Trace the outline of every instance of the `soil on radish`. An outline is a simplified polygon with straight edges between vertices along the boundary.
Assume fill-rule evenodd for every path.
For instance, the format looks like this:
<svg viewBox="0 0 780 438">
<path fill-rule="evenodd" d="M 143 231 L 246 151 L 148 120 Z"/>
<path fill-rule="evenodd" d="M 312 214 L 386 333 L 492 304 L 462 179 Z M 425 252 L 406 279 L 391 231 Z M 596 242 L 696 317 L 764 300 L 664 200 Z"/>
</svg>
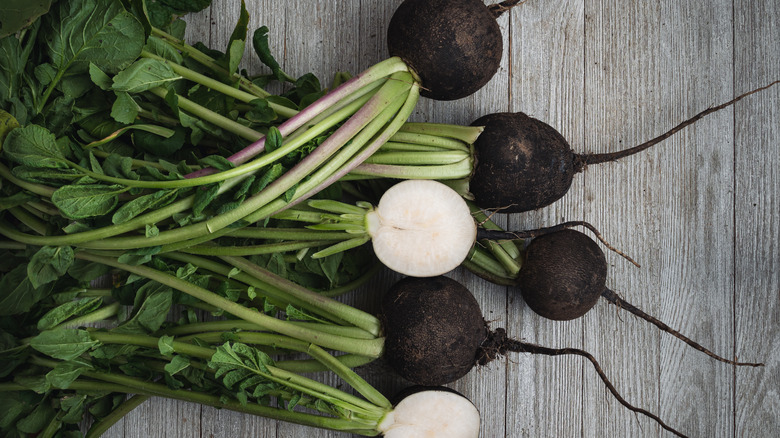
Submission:
<svg viewBox="0 0 780 438">
<path fill-rule="evenodd" d="M 395 283 L 383 298 L 381 305 L 386 339 L 384 356 L 389 364 L 399 375 L 417 384 L 430 386 L 450 383 L 467 374 L 476 362 L 476 353 L 489 333 L 479 306 L 472 294 L 458 282 L 447 277 L 440 276 L 427 278 L 408 277 Z"/>
<path fill-rule="evenodd" d="M 420 78 L 423 96 L 439 100 L 453 100 L 462 98 L 475 92 L 487 83 L 498 70 L 503 52 L 503 38 L 494 13 L 480 0 L 406 0 L 397 9 L 388 25 L 387 42 L 390 55 L 402 58 Z"/>
<path fill-rule="evenodd" d="M 525 260 L 519 275 L 520 290 L 527 305 L 538 314 L 551 320 L 570 320 L 582 316 L 596 304 L 605 288 L 607 273 L 607 267 L 605 255 L 594 240 L 576 230 L 566 229 L 534 238 L 528 246 Z"/>
<path fill-rule="evenodd" d="M 532 210 L 546 206 L 563 196 L 569 190 L 575 173 L 579 171 L 575 164 L 575 155 L 565 138 L 549 125 L 522 113 L 496 113 L 481 117 L 471 124 L 475 126 L 485 126 L 484 130 L 475 143 L 476 165 L 470 184 L 470 190 L 481 207 L 498 210 L 505 213 L 514 213 Z"/>
</svg>

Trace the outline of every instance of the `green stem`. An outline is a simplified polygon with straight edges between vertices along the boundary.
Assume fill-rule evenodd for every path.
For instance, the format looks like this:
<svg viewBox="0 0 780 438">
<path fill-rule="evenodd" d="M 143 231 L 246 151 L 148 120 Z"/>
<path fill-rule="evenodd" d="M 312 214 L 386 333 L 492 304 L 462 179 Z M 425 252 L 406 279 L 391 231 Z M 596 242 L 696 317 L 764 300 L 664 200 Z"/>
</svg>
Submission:
<svg viewBox="0 0 780 438">
<path fill-rule="evenodd" d="M 381 332 L 381 323 L 377 317 L 340 302 L 323 296 L 282 277 L 272 273 L 249 261 L 240 257 L 224 256 L 220 258 L 244 272 L 269 285 L 283 291 L 287 294 L 304 302 L 317 309 L 321 309 L 328 313 L 336 316 L 376 336 Z"/>
<path fill-rule="evenodd" d="M 177 74 L 183 78 L 202 85 L 208 88 L 243 102 L 248 103 L 261 97 L 257 96 L 235 88 L 225 83 L 194 71 L 188 68 L 144 50 L 142 50 L 140 57 L 152 59 L 167 64 Z M 272 108 L 279 105 L 273 104 Z"/>
<path fill-rule="evenodd" d="M 422 152 L 418 152 L 411 154 L 404 152 L 384 152 L 380 151 L 368 158 L 364 163 L 375 164 L 400 165 L 422 166 L 435 165 L 444 165 L 457 163 L 469 159 L 469 154 L 461 151 Z"/>
<path fill-rule="evenodd" d="M 501 227 L 494 223 L 488 215 L 472 201 L 467 201 L 469 208 L 477 223 L 483 228 L 489 230 L 504 231 Z M 514 240 L 504 240 L 500 242 L 501 248 L 506 252 L 508 256 L 516 260 L 519 260 L 522 254 Z"/>
<path fill-rule="evenodd" d="M 107 249 L 128 249 L 120 245 L 112 244 L 117 239 L 121 242 L 123 238 L 108 239 L 110 237 L 143 228 L 148 224 L 158 223 L 186 210 L 192 207 L 196 195 L 192 195 L 151 212 L 136 217 L 124 223 L 72 234 L 55 236 L 36 236 L 20 232 L 4 221 L 0 221 L 0 233 L 16 241 L 31 245 L 42 246 L 63 246 L 81 244 L 88 247 L 88 242 L 92 242 L 97 246 L 107 246 Z M 226 180 L 219 188 L 218 194 L 224 193 L 239 184 L 246 176 Z M 148 246 L 155 246 L 154 238 L 144 238 Z M 0 163 L 0 175 L 2 175 L 3 167 Z"/>
<path fill-rule="evenodd" d="M 225 76 L 229 76 L 238 81 L 240 87 L 252 94 L 260 98 L 266 98 L 271 94 L 255 85 L 248 79 L 238 74 L 229 72 L 217 63 L 214 59 L 191 46 L 186 44 L 183 40 L 174 37 L 157 28 L 152 28 L 152 35 L 162 39 L 174 47 L 186 54 L 190 57 L 218 74 Z M 285 117 L 291 117 L 298 113 L 293 109 L 285 107 L 281 107 L 277 113 Z"/>
<path fill-rule="evenodd" d="M 466 126 L 446 124 L 430 123 L 415 123 L 411 122 L 405 124 L 402 131 L 411 133 L 426 134 L 438 137 L 447 137 L 459 140 L 467 144 L 473 144 L 483 131 L 485 127 L 475 126 Z"/>
<path fill-rule="evenodd" d="M 23 209 L 19 207 L 13 207 L 7 210 L 18 220 L 23 224 L 31 229 L 40 235 L 46 235 L 47 231 L 47 224 L 40 220 Z"/>
<path fill-rule="evenodd" d="M 177 103 L 179 108 L 192 114 L 206 121 L 229 131 L 249 141 L 254 141 L 263 136 L 263 134 L 224 116 L 218 114 L 182 96 L 177 95 Z M 158 87 L 148 90 L 162 99 L 166 98 L 169 91 L 163 88 Z"/>
<path fill-rule="evenodd" d="M 159 338 L 145 335 L 92 330 L 90 333 L 91 338 L 106 344 L 123 344 L 139 346 L 155 349 L 159 348 L 158 347 Z M 172 345 L 175 352 L 202 359 L 209 360 L 215 352 L 213 349 L 194 345 L 190 343 L 173 340 Z"/>
<path fill-rule="evenodd" d="M 62 426 L 62 420 L 58 416 L 54 416 L 44 429 L 37 433 L 36 438 L 54 438 L 57 434 Z"/>
<path fill-rule="evenodd" d="M 354 280 L 341 286 L 327 290 L 319 291 L 320 294 L 327 297 L 336 297 L 355 290 L 366 283 L 384 267 L 382 263 L 375 259 L 374 262 L 361 276 Z"/>
<path fill-rule="evenodd" d="M 220 237 L 230 232 L 226 227 L 239 220 L 246 224 L 257 222 L 266 218 L 294 203 L 302 201 L 333 183 L 329 178 L 340 177 L 340 171 L 334 170 L 334 166 L 338 166 L 344 157 L 340 155 L 328 162 L 345 145 L 350 151 L 361 145 L 357 138 L 363 139 L 376 133 L 373 129 L 381 129 L 378 120 L 388 106 L 400 95 L 409 95 L 410 85 L 407 81 L 389 80 L 362 108 L 332 134 L 316 149 L 289 171 L 269 185 L 262 192 L 247 200 L 240 206 L 229 212 L 212 218 L 203 223 L 161 233 L 156 239 L 165 239 L 162 251 L 173 251 Z M 143 240 L 134 239 L 122 242 L 125 247 L 149 246 Z M 280 197 L 295 186 L 295 193 L 290 200 Z M 397 130 L 396 124 L 390 124 L 385 131 L 391 134 Z M 380 137 L 375 140 L 377 149 L 385 140 Z"/>
<path fill-rule="evenodd" d="M 375 164 L 365 163 L 358 166 L 350 173 L 350 177 L 357 176 L 357 179 L 374 178 L 413 179 L 424 179 L 449 180 L 469 178 L 473 172 L 473 163 L 469 158 L 453 164 L 436 166 L 432 165 L 419 166 L 411 165 L 397 165 Z"/>
<path fill-rule="evenodd" d="M 245 321 L 231 320 L 225 320 L 221 321 L 212 321 L 187 324 L 173 327 L 165 330 L 164 334 L 175 336 L 190 335 L 190 337 L 201 337 L 202 333 L 211 332 L 237 332 L 258 330 L 260 328 L 256 325 Z M 348 327 L 306 322 L 291 322 L 294 324 L 304 327 L 311 327 L 318 331 L 348 337 L 359 339 L 373 339 L 376 337 L 363 330 L 356 327 Z M 183 340 L 189 340 L 189 338 L 184 338 Z"/>
<path fill-rule="evenodd" d="M 271 303 L 278 307 L 284 308 L 288 305 L 313 312 L 338 324 L 348 324 L 344 320 L 322 307 L 315 301 L 290 294 L 286 288 L 273 285 L 246 272 L 235 272 L 237 267 L 230 265 L 225 265 L 210 259 L 183 253 L 172 252 L 162 254 L 167 258 L 191 264 L 234 280 L 259 289 L 264 297 L 268 298 Z M 304 293 L 316 294 L 316 292 L 306 290 Z"/>
<path fill-rule="evenodd" d="M 194 245 L 181 249 L 181 252 L 198 255 L 224 256 L 246 256 L 289 252 L 303 249 L 320 247 L 326 245 L 332 241 L 295 241 L 293 242 L 284 242 L 253 245 L 227 246 L 223 245 L 211 245 L 207 244 L 201 245 Z"/>
<path fill-rule="evenodd" d="M 237 401 L 225 399 L 219 396 L 188 390 L 177 390 L 171 389 L 164 385 L 124 376 L 93 372 L 84 372 L 84 376 L 101 382 L 77 380 L 70 384 L 69 389 L 80 391 L 103 391 L 152 396 L 156 396 L 201 404 L 214 407 L 307 426 L 354 433 L 366 436 L 377 436 L 379 432 L 355 421 L 293 411 L 251 403 L 243 404 Z M 15 390 L 27 389 L 23 387 Z"/>
<path fill-rule="evenodd" d="M 465 143 L 459 140 L 451 138 L 438 136 L 425 133 L 415 132 L 407 130 L 411 124 L 407 123 L 390 139 L 394 142 L 405 144 L 421 146 L 434 147 L 445 150 L 466 152 L 470 152 L 470 143 Z"/>
<path fill-rule="evenodd" d="M 337 241 L 351 237 L 350 233 L 328 231 L 312 230 L 304 228 L 283 228 L 261 227 L 246 227 L 232 231 L 229 235 L 232 237 L 256 239 L 302 240 Z"/>
<path fill-rule="evenodd" d="M 0 162 L 0 176 L 15 185 L 32 193 L 49 199 L 56 190 L 55 188 L 35 183 L 30 183 L 14 176 L 10 169 Z"/>
<path fill-rule="evenodd" d="M 256 324 L 260 327 L 327 348 L 370 357 L 379 357 L 383 351 L 384 338 L 378 338 L 371 340 L 359 340 L 321 333 L 300 327 L 264 314 L 231 301 L 205 289 L 173 276 L 145 266 L 138 266 L 123 264 L 112 258 L 96 256 L 83 251 L 76 253 L 76 258 L 103 264 L 117 268 L 147 278 L 185 293 L 208 304 L 216 306 L 237 317 Z"/>
<path fill-rule="evenodd" d="M 472 250 L 466 260 L 479 266 L 483 269 L 499 277 L 509 277 L 509 273 L 504 268 L 496 259 L 492 257 L 482 248 L 477 245 Z"/>
<path fill-rule="evenodd" d="M 120 302 L 114 302 L 86 315 L 71 319 L 60 324 L 53 328 L 73 328 L 85 326 L 91 324 L 105 320 L 116 315 L 120 307 Z"/>
<path fill-rule="evenodd" d="M 309 346 L 308 352 L 311 356 L 327 365 L 330 369 L 344 380 L 349 385 L 370 402 L 378 406 L 391 409 L 392 405 L 388 399 L 353 371 L 321 348 L 313 344 Z"/>
</svg>

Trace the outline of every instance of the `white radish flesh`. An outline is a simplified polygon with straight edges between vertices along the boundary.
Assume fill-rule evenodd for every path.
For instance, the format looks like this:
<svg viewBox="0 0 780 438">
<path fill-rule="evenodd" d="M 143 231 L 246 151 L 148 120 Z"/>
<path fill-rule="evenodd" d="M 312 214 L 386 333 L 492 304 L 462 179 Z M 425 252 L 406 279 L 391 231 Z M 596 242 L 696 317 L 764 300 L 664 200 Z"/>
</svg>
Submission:
<svg viewBox="0 0 780 438">
<path fill-rule="evenodd" d="M 385 438 L 475 438 L 479 436 L 480 422 L 480 415 L 478 410 L 468 399 L 454 392 L 443 390 L 427 390 L 418 392 L 404 398 L 383 420 L 378 427 Z"/>
<path fill-rule="evenodd" d="M 377 207 L 366 215 L 366 228 L 372 240 L 374 251 L 381 262 L 390 269 L 405 275 L 416 277 L 430 277 L 444 274 L 454 269 L 462 263 L 475 243 L 477 227 L 468 206 L 459 194 L 444 184 L 429 180 L 407 180 L 394 185 L 383 195 Z"/>
</svg>

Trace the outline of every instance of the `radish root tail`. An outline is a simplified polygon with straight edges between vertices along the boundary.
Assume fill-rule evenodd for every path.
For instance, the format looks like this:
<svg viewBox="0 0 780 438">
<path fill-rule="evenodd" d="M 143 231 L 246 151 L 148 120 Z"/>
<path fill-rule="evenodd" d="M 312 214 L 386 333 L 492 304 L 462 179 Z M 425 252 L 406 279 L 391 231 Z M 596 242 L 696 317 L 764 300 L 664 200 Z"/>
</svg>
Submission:
<svg viewBox="0 0 780 438">
<path fill-rule="evenodd" d="M 501 327 L 492 332 L 488 340 L 482 348 L 481 356 L 477 358 L 479 364 L 484 364 L 497 357 L 498 353 L 502 355 L 509 351 L 523 353 L 538 354 L 550 356 L 573 355 L 581 356 L 590 361 L 598 375 L 607 388 L 619 403 L 628 409 L 636 413 L 642 414 L 654 420 L 662 427 L 668 431 L 680 437 L 687 436 L 664 423 L 658 416 L 644 409 L 633 406 L 624 399 L 609 380 L 596 359 L 589 353 L 583 350 L 574 348 L 566 348 L 554 349 L 507 338 L 505 330 Z"/>
<path fill-rule="evenodd" d="M 734 360 L 730 360 L 717 355 L 696 342 L 678 332 L 656 318 L 647 314 L 638 308 L 624 300 L 613 291 L 609 289 L 605 289 L 602 295 L 606 300 L 620 308 L 625 310 L 640 318 L 641 318 L 653 324 L 663 331 L 668 333 L 681 340 L 693 348 L 704 353 L 712 358 L 732 365 L 741 366 L 759 367 L 765 365 L 761 363 L 739 362 Z"/>
<path fill-rule="evenodd" d="M 532 230 L 516 231 L 510 231 L 488 230 L 479 228 L 477 232 L 477 239 L 502 240 L 530 239 L 555 232 L 579 226 L 586 228 L 591 231 L 601 243 L 611 251 L 619 255 L 637 267 L 641 267 L 633 258 L 609 244 L 595 226 L 585 221 L 567 221 L 553 226 L 540 228 Z"/>
<path fill-rule="evenodd" d="M 663 134 L 646 142 L 631 148 L 620 151 L 610 153 L 592 154 L 581 154 L 576 157 L 575 173 L 582 171 L 587 165 L 613 161 L 635 154 L 649 148 L 673 135 L 702 118 L 712 113 L 730 106 L 748 96 L 771 87 L 776 84 L 780 83 L 779 79 L 766 85 L 747 92 L 727 102 L 707 109 L 701 112 L 689 119 L 679 124 L 675 127 Z"/>
</svg>

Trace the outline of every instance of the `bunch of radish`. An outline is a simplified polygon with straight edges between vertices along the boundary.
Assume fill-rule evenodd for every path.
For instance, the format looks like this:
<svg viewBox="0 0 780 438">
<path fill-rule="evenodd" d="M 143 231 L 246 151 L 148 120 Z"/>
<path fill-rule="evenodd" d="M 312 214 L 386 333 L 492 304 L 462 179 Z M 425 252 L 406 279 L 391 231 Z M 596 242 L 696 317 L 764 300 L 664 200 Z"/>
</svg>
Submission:
<svg viewBox="0 0 780 438">
<path fill-rule="evenodd" d="M 554 128 L 522 113 L 497 113 L 478 118 L 470 127 L 405 123 L 420 96 L 453 101 L 473 94 L 488 82 L 499 68 L 504 43 L 496 19 L 506 10 L 521 2 L 509 0 L 487 7 L 482 0 L 404 0 L 390 20 L 387 37 L 390 58 L 351 78 L 300 111 L 285 110 L 286 120 L 271 128 L 267 136 L 242 130 L 250 145 L 225 159 L 225 172 L 207 166 L 176 180 L 120 187 L 123 193 L 196 187 L 207 182 L 223 192 L 238 186 L 290 150 L 327 131 L 330 137 L 287 172 L 238 206 L 197 223 L 176 227 L 172 218 L 190 207 L 197 195 L 143 215 L 125 223 L 109 225 L 108 216 L 91 215 L 102 228 L 53 236 L 14 228 L 30 216 L 16 210 L 0 219 L 0 233 L 12 241 L 8 248 L 21 252 L 29 245 L 70 249 L 73 260 L 103 265 L 134 279 L 145 278 L 188 295 L 203 308 L 213 308 L 232 315 L 245 333 L 231 331 L 231 336 L 279 334 L 295 353 L 305 353 L 344 379 L 363 399 L 301 377 L 269 362 L 257 368 L 288 385 L 298 385 L 340 407 L 347 405 L 355 410 L 336 419 L 261 409 L 199 393 L 192 400 L 317 427 L 398 438 L 419 436 L 473 438 L 479 435 L 479 413 L 475 405 L 461 395 L 439 386 L 457 381 L 472 369 L 513 351 L 553 356 L 573 354 L 589 360 L 605 385 L 624 407 L 647 416 L 675 435 L 684 436 L 655 415 L 624 400 L 591 354 L 576 348 L 555 349 L 511 339 L 503 328 L 491 328 L 470 291 L 445 275 L 469 262 L 482 241 L 528 243 L 516 252 L 516 271 L 508 279 L 535 313 L 551 320 L 571 320 L 585 315 L 602 297 L 721 362 L 743 366 L 763 365 L 722 358 L 626 301 L 607 287 L 607 262 L 597 242 L 572 227 L 583 226 L 600 235 L 585 222 L 566 223 L 544 229 L 506 232 L 486 229 L 465 197 L 494 212 L 517 213 L 546 207 L 566 194 L 575 175 L 589 165 L 615 160 L 650 148 L 707 115 L 779 82 L 756 89 L 702 112 L 660 136 L 635 147 L 609 154 L 577 154 Z M 379 316 L 360 311 L 291 283 L 236 255 L 212 254 L 210 259 L 193 255 L 249 224 L 273 219 L 303 221 L 315 229 L 348 231 L 348 238 L 319 250 L 315 258 L 328 256 L 370 242 L 374 254 L 386 267 L 404 276 L 383 295 Z M 201 286 L 152 267 L 123 262 L 117 252 L 153 248 L 147 255 L 186 271 L 196 259 L 208 270 L 237 284 L 249 277 L 247 291 L 259 283 L 272 298 L 297 304 L 319 322 L 285 321 L 257 310 L 253 303 L 226 299 Z M 416 385 L 393 405 L 344 363 L 365 363 L 382 357 L 399 376 Z M 377 203 L 316 200 L 297 207 L 329 186 L 370 178 L 406 179 L 385 190 Z M 393 146 L 405 141 L 422 143 L 411 147 L 443 155 L 420 158 L 432 166 L 419 174 L 404 163 L 411 154 L 394 154 Z M 12 168 L 0 167 L 3 181 L 45 196 L 58 209 L 56 189 L 18 178 Z M 4 155 L 17 165 L 25 164 L 20 138 L 32 130 L 9 130 Z M 185 394 L 149 384 L 143 394 L 185 399 Z M 171 228 L 154 235 L 140 231 L 157 222 L 172 224 Z M 92 331 L 90 341 L 107 343 L 111 336 Z M 35 366 L 55 368 L 61 364 L 37 358 Z M 191 335 L 200 348 L 209 348 L 206 336 Z M 439 174 L 439 163 L 459 164 Z M 84 377 L 100 380 L 100 372 L 85 371 Z M 6 391 L 25 390 L 11 384 L 0 387 Z M 324 349 L 344 352 L 344 356 L 332 357 Z M 120 391 L 133 389 L 126 376 Z M 468 188 L 460 187 L 454 180 L 468 180 Z M 253 99 L 251 86 L 241 98 Z M 217 367 L 216 353 L 207 366 Z"/>
</svg>

